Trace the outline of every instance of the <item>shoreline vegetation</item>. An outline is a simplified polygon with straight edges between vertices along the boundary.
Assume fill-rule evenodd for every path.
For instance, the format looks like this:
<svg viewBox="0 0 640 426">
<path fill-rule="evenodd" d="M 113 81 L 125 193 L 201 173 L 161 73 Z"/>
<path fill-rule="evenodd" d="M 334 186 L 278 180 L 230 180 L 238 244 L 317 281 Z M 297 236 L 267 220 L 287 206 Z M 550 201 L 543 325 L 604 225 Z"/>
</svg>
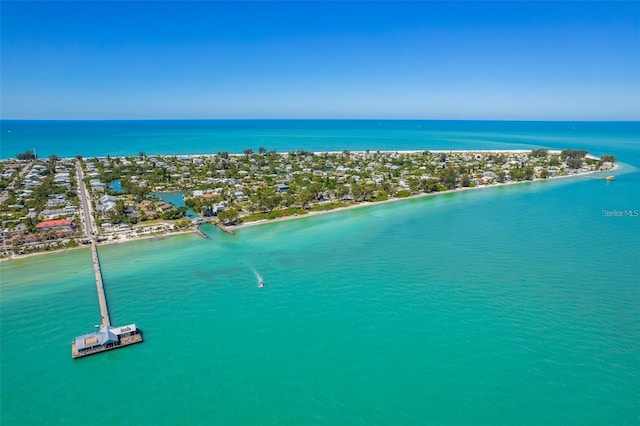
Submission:
<svg viewBox="0 0 640 426">
<path fill-rule="evenodd" d="M 261 147 L 257 154 L 248 148 L 243 154 L 220 153 L 207 155 L 153 156 L 106 157 L 63 159 L 51 156 L 46 160 L 23 158 L 0 162 L 4 183 L 2 187 L 3 232 L 1 261 L 82 248 L 95 236 L 99 245 L 112 244 L 198 232 L 200 223 L 210 223 L 231 234 L 247 227 L 381 204 L 476 189 L 579 176 L 617 170 L 618 166 L 612 156 L 593 157 L 583 150 L 477 150 L 317 152 L 297 151 L 279 154 Z M 82 208 L 78 198 L 80 183 L 73 179 L 72 169 L 77 163 L 84 172 L 84 183 L 90 191 L 90 212 L 96 224 L 91 236 L 83 232 Z M 159 198 L 163 192 L 183 192 L 185 206 L 176 206 Z M 195 217 L 185 217 L 189 208 Z M 34 192 L 40 204 L 33 202 Z M 29 158 L 28 152 L 19 155 Z"/>
<path fill-rule="evenodd" d="M 492 188 L 552 180 L 567 178 L 582 177 L 597 173 L 601 173 L 601 171 L 596 171 L 564 176 L 559 176 L 548 179 L 536 179 L 529 181 L 520 181 L 504 183 L 497 183 L 489 185 L 453 189 L 440 192 L 424 193 L 401 198 L 392 198 L 387 200 L 376 202 L 363 202 L 327 210 L 317 211 L 313 211 L 298 215 L 287 216 L 271 219 L 261 219 L 253 221 L 240 223 L 233 225 L 223 225 L 229 233 L 235 233 L 235 231 L 250 227 L 285 221 L 306 218 L 336 212 L 353 209 L 369 207 L 391 203 L 437 196 L 441 195 L 458 193 L 473 190 L 487 189 Z M 620 166 L 616 165 L 610 171 L 616 171 Z"/>
</svg>

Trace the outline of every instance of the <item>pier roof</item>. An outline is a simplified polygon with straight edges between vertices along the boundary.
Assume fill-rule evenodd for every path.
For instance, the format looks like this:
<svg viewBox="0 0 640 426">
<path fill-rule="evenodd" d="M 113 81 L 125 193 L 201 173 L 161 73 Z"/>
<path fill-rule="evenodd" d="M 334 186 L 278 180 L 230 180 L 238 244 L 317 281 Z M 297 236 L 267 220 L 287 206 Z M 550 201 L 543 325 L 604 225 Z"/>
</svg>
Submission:
<svg viewBox="0 0 640 426">
<path fill-rule="evenodd" d="M 77 350 L 81 350 L 91 348 L 97 346 L 103 346 L 109 343 L 118 341 L 117 335 L 113 330 L 108 327 L 103 327 L 100 331 L 86 334 L 79 336 L 75 339 L 76 347 Z M 116 328 L 120 329 L 121 327 Z"/>
<path fill-rule="evenodd" d="M 104 345 L 111 342 L 117 342 L 118 340 L 117 336 L 112 331 L 109 327 L 103 327 L 98 333 L 98 341 L 100 345 Z"/>
<path fill-rule="evenodd" d="M 119 336 L 126 333 L 131 333 L 136 332 L 137 328 L 135 324 L 131 324 L 127 325 L 118 327 L 110 327 L 110 331 L 116 335 L 117 336 Z"/>
</svg>

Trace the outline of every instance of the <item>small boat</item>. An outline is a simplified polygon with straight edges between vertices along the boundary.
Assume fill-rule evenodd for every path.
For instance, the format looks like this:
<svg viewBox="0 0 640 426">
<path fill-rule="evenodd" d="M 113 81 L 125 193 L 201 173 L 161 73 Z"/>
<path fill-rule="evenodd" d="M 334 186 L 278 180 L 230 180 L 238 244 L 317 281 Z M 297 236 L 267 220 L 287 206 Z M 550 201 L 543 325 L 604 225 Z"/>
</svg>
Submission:
<svg viewBox="0 0 640 426">
<path fill-rule="evenodd" d="M 259 289 L 260 288 L 264 287 L 264 283 L 262 279 L 260 279 L 258 285 Z"/>
<path fill-rule="evenodd" d="M 608 176 L 605 179 L 608 181 L 615 181 L 616 179 L 616 177 L 612 175 Z"/>
</svg>

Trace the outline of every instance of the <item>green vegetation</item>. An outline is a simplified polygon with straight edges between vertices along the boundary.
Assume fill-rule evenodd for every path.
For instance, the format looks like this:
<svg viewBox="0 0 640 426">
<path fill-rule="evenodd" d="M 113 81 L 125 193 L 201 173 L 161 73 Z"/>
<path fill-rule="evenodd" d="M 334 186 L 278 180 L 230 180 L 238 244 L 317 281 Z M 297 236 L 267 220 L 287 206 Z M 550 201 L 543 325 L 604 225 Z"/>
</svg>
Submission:
<svg viewBox="0 0 640 426">
<path fill-rule="evenodd" d="M 543 158 L 547 157 L 548 153 L 548 150 L 546 149 L 536 149 L 531 152 L 532 157 L 539 158 Z"/>
<path fill-rule="evenodd" d="M 35 160 L 36 158 L 34 151 L 29 150 L 22 153 L 17 154 L 16 158 L 19 160 Z"/>
</svg>

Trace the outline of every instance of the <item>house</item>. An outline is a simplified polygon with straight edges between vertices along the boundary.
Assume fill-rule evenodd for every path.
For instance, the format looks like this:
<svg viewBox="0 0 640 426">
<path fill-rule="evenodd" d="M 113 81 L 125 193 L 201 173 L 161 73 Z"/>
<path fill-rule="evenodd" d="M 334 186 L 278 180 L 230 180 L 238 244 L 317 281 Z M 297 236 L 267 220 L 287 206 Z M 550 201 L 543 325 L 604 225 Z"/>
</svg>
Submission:
<svg viewBox="0 0 640 426">
<path fill-rule="evenodd" d="M 72 222 L 66 219 L 60 219 L 58 220 L 50 220 L 38 223 L 37 228 L 38 231 L 54 230 L 73 231 L 76 229 L 76 225 Z"/>
<path fill-rule="evenodd" d="M 279 184 L 275 186 L 276 191 L 280 193 L 284 193 L 288 191 L 290 188 L 288 185 L 284 184 Z"/>
<path fill-rule="evenodd" d="M 101 204 L 105 204 L 109 202 L 115 203 L 116 202 L 116 198 L 113 196 L 109 195 L 105 195 L 101 197 L 100 196 L 100 200 Z"/>
<path fill-rule="evenodd" d="M 106 184 L 102 183 L 99 179 L 91 179 L 90 181 L 90 185 L 93 190 L 98 191 L 104 191 L 106 187 Z"/>
<path fill-rule="evenodd" d="M 116 209 L 116 198 L 113 196 L 109 195 L 105 195 L 101 197 L 100 198 L 100 202 L 102 203 L 96 206 L 96 211 L 101 212 L 107 212 L 112 211 Z"/>
</svg>

